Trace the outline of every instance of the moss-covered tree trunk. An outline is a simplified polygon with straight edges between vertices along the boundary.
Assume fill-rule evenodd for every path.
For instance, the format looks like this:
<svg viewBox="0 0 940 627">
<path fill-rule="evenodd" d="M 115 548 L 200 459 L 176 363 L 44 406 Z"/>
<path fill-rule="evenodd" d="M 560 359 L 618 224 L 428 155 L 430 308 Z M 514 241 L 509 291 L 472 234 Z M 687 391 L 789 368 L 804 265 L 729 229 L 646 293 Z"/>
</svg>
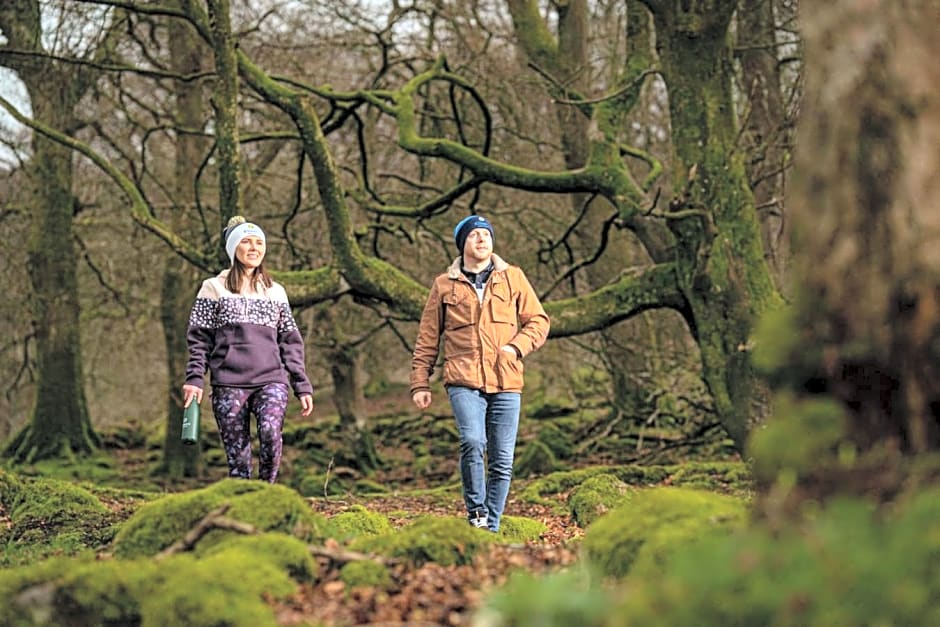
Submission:
<svg viewBox="0 0 940 627">
<path fill-rule="evenodd" d="M 733 73 L 728 28 L 736 2 L 690 3 L 668 1 L 648 3 L 653 10 L 658 49 L 668 90 L 673 144 L 675 152 L 675 196 L 670 208 L 672 212 L 692 212 L 688 218 L 670 220 L 677 242 L 679 287 L 688 304 L 685 315 L 700 348 L 704 379 L 712 395 L 721 424 L 741 449 L 753 424 L 766 414 L 766 389 L 753 370 L 750 355 L 750 333 L 757 316 L 780 301 L 764 259 L 754 202 L 740 154 L 734 149 L 739 127 L 734 114 L 731 78 Z"/>
<path fill-rule="evenodd" d="M 848 418 L 849 438 L 863 451 L 878 449 L 914 454 L 940 449 L 940 176 L 940 63 L 940 43 L 936 31 L 937 5 L 911 0 L 879 0 L 862 4 L 846 0 L 801 6 L 806 14 L 806 98 L 798 131 L 793 208 L 795 256 L 800 288 L 794 328 L 796 339 L 779 369 L 798 392 L 823 392 L 838 399 Z"/>
<path fill-rule="evenodd" d="M 90 453 L 98 446 L 98 439 L 91 426 L 83 385 L 76 257 L 71 215 L 77 202 L 71 192 L 72 174 L 72 154 L 67 148 L 36 136 L 35 141 L 32 174 L 36 186 L 29 244 L 28 271 L 33 290 L 32 313 L 37 353 L 37 389 L 36 402 L 29 425 L 9 444 L 8 452 L 17 462 L 30 462 L 46 458 Z M 44 106 L 35 106 L 40 97 L 31 99 L 40 118 L 56 123 Z"/>
<path fill-rule="evenodd" d="M 180 437 L 182 426 L 182 396 L 181 387 L 185 377 L 185 366 L 188 355 L 186 337 L 189 311 L 197 289 L 198 278 L 193 265 L 180 257 L 173 255 L 167 258 L 162 279 L 160 302 L 160 314 L 166 350 L 168 380 L 166 430 L 163 451 L 163 460 L 157 470 L 171 477 L 198 476 L 202 473 L 200 446 L 183 444 Z M 201 83 L 178 81 L 176 85 L 176 111 L 179 128 L 176 137 L 176 158 L 174 166 L 174 196 L 177 202 L 165 220 L 176 232 L 188 235 L 195 242 L 197 231 L 195 177 L 202 159 L 205 139 L 195 133 L 204 126 L 202 103 L 203 92 Z M 180 20 L 170 20 L 168 26 L 169 36 L 172 43 L 170 52 L 173 69 L 181 75 L 193 75 L 201 70 L 206 47 L 190 25 Z"/>
<path fill-rule="evenodd" d="M 226 225 L 229 218 L 243 213 L 240 177 L 240 163 L 238 115 L 238 67 L 235 37 L 231 29 L 231 8 L 229 0 L 207 0 L 207 6 L 212 46 L 217 77 L 213 89 L 211 100 L 215 114 L 215 136 L 219 167 L 219 205 L 221 217 L 220 230 Z M 229 263 L 222 244 L 219 252 L 221 264 L 226 267 Z"/>
<path fill-rule="evenodd" d="M 92 452 L 100 444 L 90 422 L 83 385 L 76 253 L 72 221 L 77 202 L 72 192 L 72 152 L 66 147 L 35 133 L 30 169 L 34 200 L 30 227 L 28 272 L 33 291 L 31 305 L 36 341 L 37 375 L 36 401 L 29 424 L 8 443 L 5 453 L 18 462 L 31 462 L 52 457 L 68 457 Z M 15 69 L 26 86 L 35 117 L 54 127 L 74 131 L 77 122 L 72 112 L 82 92 L 82 81 L 50 61 L 25 55 Z M 38 2 L 19 0 L 0 11 L 0 27 L 12 46 L 41 53 L 41 22 Z"/>
<path fill-rule="evenodd" d="M 740 0 L 737 21 L 737 55 L 741 65 L 743 95 L 746 99 L 744 125 L 744 147 L 748 174 L 758 213 L 766 259 L 778 286 L 784 283 L 789 250 L 784 201 L 784 177 L 787 167 L 791 131 L 786 124 L 786 114 L 782 89 L 774 9 L 772 0 Z"/>
<path fill-rule="evenodd" d="M 557 19 L 554 34 L 535 0 L 507 0 L 519 46 L 527 57 L 551 78 L 548 89 L 553 99 L 564 101 L 554 107 L 565 165 L 570 171 L 585 167 L 590 149 L 589 129 L 591 120 L 585 109 L 571 104 L 590 90 L 588 79 L 590 30 L 588 4 L 583 0 L 554 3 Z M 637 385 L 638 373 L 650 371 L 650 365 L 642 355 L 656 343 L 655 329 L 651 334 L 639 320 L 632 324 L 625 322 L 599 331 L 600 344 L 611 378 L 611 390 L 615 411 L 638 419 L 645 394 Z M 589 258 L 595 253 L 607 220 L 615 209 L 607 199 L 582 192 L 570 194 L 572 222 L 578 215 L 579 222 L 572 232 L 575 261 Z M 658 257 L 659 249 L 644 251 L 640 241 L 616 237 L 608 240 L 605 255 L 582 270 L 588 290 L 600 289 L 627 267 L 645 264 L 650 256 Z M 627 37 L 633 64 L 649 63 L 651 59 L 649 17 L 646 9 L 631 1 Z M 670 325 L 666 319 L 658 318 L 660 329 Z"/>
</svg>

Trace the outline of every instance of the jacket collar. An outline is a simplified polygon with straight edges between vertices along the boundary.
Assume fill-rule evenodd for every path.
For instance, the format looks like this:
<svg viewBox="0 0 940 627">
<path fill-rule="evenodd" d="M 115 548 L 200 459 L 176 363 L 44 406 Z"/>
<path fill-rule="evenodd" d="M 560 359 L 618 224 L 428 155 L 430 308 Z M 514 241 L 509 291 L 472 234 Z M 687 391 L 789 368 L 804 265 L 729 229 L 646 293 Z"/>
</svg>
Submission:
<svg viewBox="0 0 940 627">
<path fill-rule="evenodd" d="M 458 256 L 451 264 L 447 271 L 448 278 L 453 279 L 458 279 L 463 276 L 461 270 L 462 256 Z M 503 272 L 509 268 L 509 264 L 500 257 L 494 253 L 491 257 L 494 265 L 493 272 Z"/>
</svg>

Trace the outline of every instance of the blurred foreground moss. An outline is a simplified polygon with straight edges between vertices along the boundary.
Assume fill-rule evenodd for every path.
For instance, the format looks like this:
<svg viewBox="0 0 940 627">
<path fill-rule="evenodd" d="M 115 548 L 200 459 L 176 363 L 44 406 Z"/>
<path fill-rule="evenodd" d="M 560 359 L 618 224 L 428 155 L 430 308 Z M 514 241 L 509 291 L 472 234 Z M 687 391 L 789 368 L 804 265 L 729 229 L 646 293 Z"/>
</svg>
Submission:
<svg viewBox="0 0 940 627">
<path fill-rule="evenodd" d="M 771 528 L 763 521 L 756 521 L 731 533 L 691 537 L 658 553 L 655 577 L 636 558 L 621 580 L 611 585 L 600 575 L 585 578 L 586 570 L 559 573 L 543 578 L 521 577 L 488 597 L 477 618 L 490 627 L 538 624 L 548 627 L 577 624 L 595 627 L 769 625 L 785 627 L 826 627 L 837 625 L 940 625 L 940 488 L 931 488 L 907 494 L 888 509 L 878 509 L 870 502 L 860 498 L 839 498 L 817 508 L 806 508 L 801 518 L 786 526 Z M 653 533 L 672 524 L 669 508 L 650 509 L 641 528 Z M 624 527 L 630 524 L 632 503 L 600 520 L 589 532 L 586 543 L 601 523 L 620 518 Z"/>
</svg>

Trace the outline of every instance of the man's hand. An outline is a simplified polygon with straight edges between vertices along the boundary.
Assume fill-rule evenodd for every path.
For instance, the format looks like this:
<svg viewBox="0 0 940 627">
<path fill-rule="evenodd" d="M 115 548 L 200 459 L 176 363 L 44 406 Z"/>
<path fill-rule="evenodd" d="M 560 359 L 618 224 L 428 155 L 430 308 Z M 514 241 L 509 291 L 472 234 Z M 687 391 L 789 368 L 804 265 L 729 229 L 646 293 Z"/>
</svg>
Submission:
<svg viewBox="0 0 940 627">
<path fill-rule="evenodd" d="M 519 350 L 515 346 L 511 344 L 507 344 L 502 346 L 500 350 L 505 351 L 509 353 L 515 357 L 521 359 L 521 354 Z"/>
<path fill-rule="evenodd" d="M 412 399 L 415 404 L 418 408 L 423 410 L 430 406 L 432 400 L 432 396 L 430 391 L 425 390 L 423 391 L 417 391 L 412 395 Z"/>
<path fill-rule="evenodd" d="M 313 409 L 313 399 L 311 394 L 305 394 L 299 397 L 302 409 L 302 416 L 306 416 L 310 415 Z"/>
</svg>

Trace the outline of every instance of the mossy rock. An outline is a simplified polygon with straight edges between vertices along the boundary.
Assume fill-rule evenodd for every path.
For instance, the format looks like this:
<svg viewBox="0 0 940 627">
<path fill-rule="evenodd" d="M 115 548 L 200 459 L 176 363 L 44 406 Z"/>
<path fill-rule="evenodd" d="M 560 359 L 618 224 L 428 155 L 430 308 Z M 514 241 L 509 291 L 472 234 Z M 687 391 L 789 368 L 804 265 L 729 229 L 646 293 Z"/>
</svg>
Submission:
<svg viewBox="0 0 940 627">
<path fill-rule="evenodd" d="M 124 562 L 115 560 L 97 561 L 91 555 L 87 557 L 53 558 L 31 566 L 25 566 L 0 572 L 0 625 L 117 625 L 141 624 L 140 601 L 145 584 L 157 581 L 158 565 L 151 560 Z"/>
<path fill-rule="evenodd" d="M 568 492 L 591 477 L 602 474 L 611 474 L 628 485 L 640 487 L 647 487 L 659 484 L 669 478 L 676 470 L 677 466 L 644 466 L 631 464 L 618 466 L 594 466 L 576 470 L 555 472 L 533 481 L 520 492 L 520 497 L 523 501 L 558 507 L 558 502 L 545 497 L 552 495 L 560 495 Z"/>
<path fill-rule="evenodd" d="M 770 529 L 758 523 L 732 537 L 707 539 L 671 556 L 659 577 L 627 578 L 630 594 L 624 596 L 609 626 L 736 625 L 940 625 L 940 490 L 935 488 L 904 496 L 885 511 L 862 499 L 842 498 L 817 506 L 796 524 Z"/>
<path fill-rule="evenodd" d="M 159 562 L 149 558 L 132 560 L 52 559 L 33 566 L 5 570 L 0 575 L 0 625 L 223 625 L 236 627 L 273 626 L 277 624 L 269 599 L 285 599 L 296 591 L 297 584 L 289 575 L 293 572 L 305 580 L 311 579 L 311 559 L 304 545 L 294 538 L 268 534 L 257 537 L 238 537 L 204 557 L 191 554 L 175 555 Z"/>
<path fill-rule="evenodd" d="M 540 521 L 524 517 L 509 516 L 503 515 L 500 521 L 500 528 L 497 537 L 501 542 L 521 543 L 537 541 L 547 530 L 547 526 Z"/>
<path fill-rule="evenodd" d="M 568 498 L 568 503 L 572 516 L 580 527 L 585 528 L 599 518 L 619 506 L 627 499 L 630 492 L 630 487 L 614 475 L 604 473 L 588 478 L 571 492 Z"/>
<path fill-rule="evenodd" d="M 261 531 L 279 531 L 309 542 L 323 541 L 326 524 L 325 517 L 312 512 L 307 502 L 294 491 L 284 486 L 268 484 L 264 482 L 235 479 L 225 479 L 206 488 L 167 496 L 142 506 L 121 528 L 114 541 L 114 555 L 125 558 L 155 554 L 181 538 L 207 514 L 225 503 L 231 504 L 225 516 L 252 525 Z M 215 529 L 205 535 L 197 546 L 197 550 L 204 550 L 234 532 Z"/>
<path fill-rule="evenodd" d="M 151 594 L 146 594 L 140 599 L 143 624 L 164 625 L 210 625 L 274 627 L 278 624 L 272 608 L 265 601 L 270 598 L 285 599 L 296 591 L 297 587 L 286 571 L 279 568 L 263 555 L 248 550 L 230 549 L 202 559 L 185 555 L 176 557 L 160 571 L 164 578 Z"/>
<path fill-rule="evenodd" d="M 363 560 L 346 563 L 340 570 L 340 578 L 349 588 L 360 587 L 377 587 L 387 590 L 393 586 L 393 580 L 391 574 L 386 566 L 371 560 Z"/>
<path fill-rule="evenodd" d="M 296 537 L 277 532 L 271 532 L 260 534 L 235 536 L 211 547 L 203 553 L 204 558 L 230 552 L 249 553 L 261 556 L 280 570 L 286 571 L 293 580 L 300 582 L 315 582 L 319 574 L 319 566 L 306 543 Z"/>
<path fill-rule="evenodd" d="M 545 497 L 567 492 L 587 479 L 595 475 L 610 472 L 612 468 L 600 466 L 575 470 L 555 472 L 537 479 L 533 481 L 520 491 L 519 496 L 521 501 L 558 507 L 558 503 Z"/>
<path fill-rule="evenodd" d="M 680 465 L 668 479 L 669 484 L 678 487 L 686 487 L 720 492 L 740 496 L 749 495 L 755 486 L 750 468 L 743 462 L 689 462 Z"/>
<path fill-rule="evenodd" d="M 0 469 L 0 501 L 10 520 L 10 525 L 2 533 L 0 537 L 16 546 L 33 545 L 33 556 L 41 556 L 45 546 L 52 546 L 56 550 L 71 554 L 83 550 L 97 547 L 110 541 L 114 534 L 113 524 L 117 519 L 100 501 L 94 494 L 81 487 L 55 479 L 24 477 Z M 5 558 L 4 563 L 14 563 Z"/>
<path fill-rule="evenodd" d="M 329 521 L 332 530 L 337 534 L 337 538 L 342 540 L 366 535 L 375 536 L 393 532 L 393 528 L 387 517 L 381 513 L 373 512 L 360 505 L 354 505 L 346 511 L 335 515 Z"/>
<path fill-rule="evenodd" d="M 744 500 L 734 497 L 686 488 L 659 487 L 638 491 L 623 505 L 593 523 L 588 529 L 582 544 L 587 559 L 602 575 L 617 578 L 625 576 L 630 570 L 655 572 L 665 557 L 689 543 L 708 535 L 726 533 L 745 524 L 748 517 Z"/>
<path fill-rule="evenodd" d="M 486 546 L 496 541 L 496 536 L 490 532 L 473 527 L 464 518 L 446 517 L 446 518 L 426 516 L 418 519 L 410 525 L 400 530 L 379 536 L 369 536 L 357 538 L 350 544 L 350 548 L 358 551 L 405 559 L 417 566 L 432 561 L 442 565 L 459 565 L 471 563 L 475 554 Z"/>
</svg>

